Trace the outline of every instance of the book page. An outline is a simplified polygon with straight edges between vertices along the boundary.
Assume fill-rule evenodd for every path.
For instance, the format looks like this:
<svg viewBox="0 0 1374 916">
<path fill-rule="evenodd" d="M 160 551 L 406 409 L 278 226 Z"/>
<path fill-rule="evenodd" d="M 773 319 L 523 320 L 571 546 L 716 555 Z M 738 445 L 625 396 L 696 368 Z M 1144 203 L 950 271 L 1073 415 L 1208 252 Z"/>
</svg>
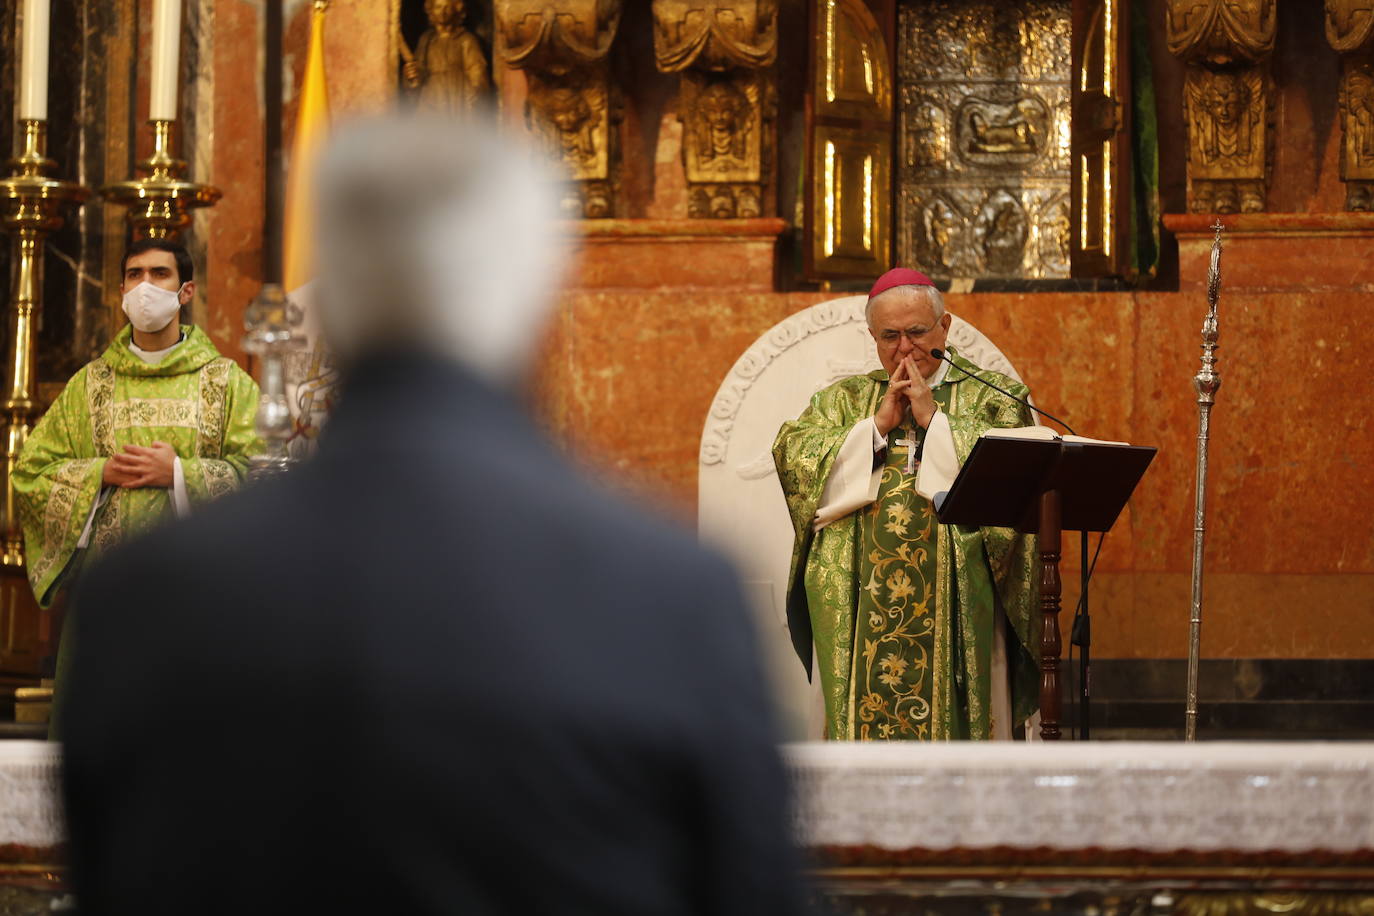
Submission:
<svg viewBox="0 0 1374 916">
<path fill-rule="evenodd" d="M 1104 440 L 1069 434 L 1061 435 L 1050 427 L 1037 425 L 1017 428 L 994 428 L 986 430 L 981 436 L 988 438 L 1012 439 L 1048 440 L 1061 439 L 1065 442 L 1079 444 L 1130 445 L 1125 441 Z"/>
</svg>

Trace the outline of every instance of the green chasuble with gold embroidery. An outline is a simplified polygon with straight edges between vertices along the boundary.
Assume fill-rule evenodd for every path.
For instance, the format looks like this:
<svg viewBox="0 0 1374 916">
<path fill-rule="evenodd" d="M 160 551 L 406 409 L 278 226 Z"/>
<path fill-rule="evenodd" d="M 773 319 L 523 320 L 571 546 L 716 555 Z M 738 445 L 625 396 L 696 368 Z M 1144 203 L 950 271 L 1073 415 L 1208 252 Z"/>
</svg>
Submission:
<svg viewBox="0 0 1374 916">
<path fill-rule="evenodd" d="M 259 391 L 251 377 L 229 358 L 222 357 L 199 327 L 183 326 L 184 339 L 156 364 L 149 364 L 130 350 L 131 328 L 127 324 L 101 356 L 79 370 L 29 435 L 11 478 L 20 502 L 29 581 L 41 605 L 49 605 L 54 586 L 79 551 L 94 557 L 128 536 L 174 515 L 168 489 L 111 487 L 95 515 L 86 548 L 76 546 L 100 497 L 105 460 L 132 444 L 146 447 L 159 440 L 172 446 L 181 462 L 187 494 L 192 505 L 234 490 L 246 473 L 249 457 L 262 446 L 253 428 Z"/>
<path fill-rule="evenodd" d="M 907 472 L 908 447 L 898 440 L 923 441 L 925 432 L 910 419 L 890 432 L 876 500 L 814 532 L 812 527 L 825 485 L 840 449 L 855 424 L 873 415 L 888 383 L 885 369 L 847 378 L 817 393 L 799 419 L 783 424 L 772 451 L 795 531 L 788 595 L 788 618 L 798 652 L 810 672 L 813 642 L 826 709 L 826 735 L 833 739 L 986 739 L 993 733 L 991 694 L 994 632 L 999 607 L 1010 626 L 1006 638 L 1013 722 L 1021 722 L 1035 711 L 1038 701 L 1038 559 L 1034 540 L 1009 529 L 939 525 L 930 502 L 915 491 L 916 474 Z M 1025 386 L 952 353 L 955 364 L 932 393 L 950 425 L 957 457 L 962 464 L 984 430 L 1030 425 L 1027 408 L 967 376 L 973 373 L 1022 397 L 1029 396 Z"/>
</svg>

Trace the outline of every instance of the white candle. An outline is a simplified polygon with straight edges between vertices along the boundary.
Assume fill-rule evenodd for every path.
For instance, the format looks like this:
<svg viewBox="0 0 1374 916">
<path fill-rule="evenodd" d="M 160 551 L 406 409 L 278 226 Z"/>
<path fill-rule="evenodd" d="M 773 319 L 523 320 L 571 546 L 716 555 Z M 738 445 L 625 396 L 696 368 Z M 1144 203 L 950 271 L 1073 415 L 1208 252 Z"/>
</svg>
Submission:
<svg viewBox="0 0 1374 916">
<path fill-rule="evenodd" d="M 153 120 L 174 120 L 177 116 L 177 90 L 181 21 L 181 0 L 155 0 L 153 12 L 151 67 L 151 91 L 149 117 Z"/>
<path fill-rule="evenodd" d="M 19 119 L 47 120 L 49 43 L 50 0 L 24 0 L 22 11 L 21 66 L 21 87 L 19 103 Z"/>
</svg>

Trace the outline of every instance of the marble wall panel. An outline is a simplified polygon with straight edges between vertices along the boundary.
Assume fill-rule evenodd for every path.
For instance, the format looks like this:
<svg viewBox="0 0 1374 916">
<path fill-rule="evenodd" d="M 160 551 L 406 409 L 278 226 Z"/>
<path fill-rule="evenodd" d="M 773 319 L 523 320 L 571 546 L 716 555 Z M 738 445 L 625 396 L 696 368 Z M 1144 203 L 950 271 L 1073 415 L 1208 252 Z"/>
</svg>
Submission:
<svg viewBox="0 0 1374 916">
<path fill-rule="evenodd" d="M 1365 480 L 1374 452 L 1363 381 L 1374 369 L 1367 354 L 1374 337 L 1358 317 L 1369 310 L 1368 293 L 1269 294 L 1223 299 L 1220 365 L 1223 383 L 1212 417 L 1203 642 L 1206 657 L 1367 657 L 1374 642 L 1374 503 Z M 1187 655 L 1197 414 L 1192 378 L 1197 371 L 1202 303 L 1196 295 L 1172 293 L 1048 294 L 951 294 L 949 306 L 995 339 L 1033 388 L 1037 403 L 1068 420 L 1083 434 L 1157 446 L 1160 452 L 1128 508 L 1105 542 L 1093 588 L 1095 656 L 1124 658 L 1181 657 Z M 616 487 L 651 496 L 683 519 L 694 515 L 697 449 L 706 411 L 720 379 L 747 345 L 777 320 L 832 294 L 762 294 L 698 290 L 678 293 L 581 292 L 564 295 L 533 394 L 552 433 Z M 1075 535 L 1065 542 L 1065 620 L 1077 597 L 1078 544 Z"/>
</svg>

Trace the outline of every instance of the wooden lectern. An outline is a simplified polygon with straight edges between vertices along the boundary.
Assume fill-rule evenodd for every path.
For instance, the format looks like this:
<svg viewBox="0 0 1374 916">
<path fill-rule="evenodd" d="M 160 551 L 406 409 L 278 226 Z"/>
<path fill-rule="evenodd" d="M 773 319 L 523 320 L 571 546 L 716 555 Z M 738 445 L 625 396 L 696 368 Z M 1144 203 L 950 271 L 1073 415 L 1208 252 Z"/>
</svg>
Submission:
<svg viewBox="0 0 1374 916">
<path fill-rule="evenodd" d="M 1156 453 L 1156 448 L 1087 440 L 1074 436 L 1059 438 L 1045 427 L 1023 430 L 994 430 L 977 441 L 943 501 L 937 497 L 937 517 L 941 523 L 981 527 L 1012 527 L 1024 533 L 1038 534 L 1041 563 L 1040 603 L 1042 616 L 1040 709 L 1042 739 L 1059 740 L 1062 703 L 1060 688 L 1060 664 L 1062 649 L 1059 621 L 1062 588 L 1059 570 L 1062 530 L 1105 532 L 1111 528 Z M 1033 429 L 1045 438 L 1024 438 Z"/>
</svg>

